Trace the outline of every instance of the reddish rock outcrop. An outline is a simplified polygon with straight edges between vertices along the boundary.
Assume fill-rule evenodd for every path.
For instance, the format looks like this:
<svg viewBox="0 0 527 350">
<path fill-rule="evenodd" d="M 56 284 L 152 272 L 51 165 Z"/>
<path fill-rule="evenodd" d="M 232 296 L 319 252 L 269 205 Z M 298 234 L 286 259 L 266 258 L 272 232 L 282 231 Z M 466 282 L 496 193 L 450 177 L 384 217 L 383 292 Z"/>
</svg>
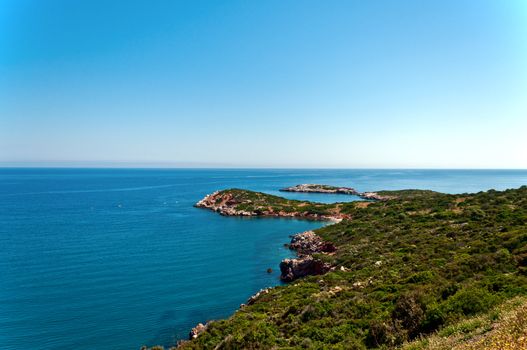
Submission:
<svg viewBox="0 0 527 350">
<path fill-rule="evenodd" d="M 335 246 L 331 242 L 326 242 L 312 231 L 308 231 L 294 235 L 289 246 L 290 249 L 297 251 L 298 255 L 310 255 L 314 253 L 324 252 L 325 253 L 330 253 L 336 250 Z"/>
<path fill-rule="evenodd" d="M 280 264 L 281 276 L 280 278 L 284 281 L 289 282 L 294 280 L 298 278 L 304 277 L 310 275 L 318 275 L 323 274 L 327 272 L 331 269 L 331 265 L 323 262 L 310 256 L 305 256 L 305 257 L 294 259 L 284 259 Z"/>
<path fill-rule="evenodd" d="M 296 251 L 300 258 L 292 259 L 284 259 L 280 264 L 281 275 L 280 278 L 284 281 L 289 282 L 301 277 L 312 275 L 318 275 L 326 273 L 332 268 L 331 264 L 323 262 L 319 259 L 313 258 L 311 254 L 318 253 L 330 253 L 336 250 L 335 246 L 331 242 L 326 242 L 312 231 L 307 231 L 293 236 L 290 243 L 289 248 Z"/>
<path fill-rule="evenodd" d="M 236 201 L 231 193 L 225 192 L 221 192 L 217 191 L 213 193 L 206 196 L 201 200 L 194 205 L 197 207 L 210 209 L 219 213 L 226 216 L 255 216 L 260 214 L 250 211 L 238 210 L 235 208 L 240 202 Z"/>
</svg>

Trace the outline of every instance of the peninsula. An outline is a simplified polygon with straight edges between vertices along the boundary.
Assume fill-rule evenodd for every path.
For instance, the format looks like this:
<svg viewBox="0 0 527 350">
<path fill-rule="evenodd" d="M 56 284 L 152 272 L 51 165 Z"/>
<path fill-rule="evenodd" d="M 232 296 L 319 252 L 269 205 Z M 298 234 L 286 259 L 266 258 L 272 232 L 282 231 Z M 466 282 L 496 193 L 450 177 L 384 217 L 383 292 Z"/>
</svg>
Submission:
<svg viewBox="0 0 527 350">
<path fill-rule="evenodd" d="M 282 279 L 292 283 L 260 291 L 227 320 L 212 321 L 193 329 L 192 340 L 179 343 L 180 349 L 425 349 L 527 349 L 527 199 L 527 186 L 517 189 L 453 195 L 421 190 L 379 191 L 374 200 L 327 204 L 287 199 L 262 193 L 238 189 L 219 191 L 204 198 L 196 206 L 213 210 L 223 215 L 289 217 L 336 221 L 333 225 L 295 235 L 289 246 L 298 252 L 298 258 L 284 260 L 280 265 Z M 357 194 L 354 189 L 307 185 L 301 185 L 283 190 L 292 191 Z"/>
</svg>

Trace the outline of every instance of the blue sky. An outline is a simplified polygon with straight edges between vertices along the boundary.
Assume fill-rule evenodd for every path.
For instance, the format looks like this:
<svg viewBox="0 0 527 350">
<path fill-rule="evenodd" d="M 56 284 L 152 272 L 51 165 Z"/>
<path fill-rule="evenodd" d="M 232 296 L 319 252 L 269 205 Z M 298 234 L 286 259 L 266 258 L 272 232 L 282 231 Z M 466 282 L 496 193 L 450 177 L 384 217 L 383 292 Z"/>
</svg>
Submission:
<svg viewBox="0 0 527 350">
<path fill-rule="evenodd" d="M 0 0 L 0 162 L 5 165 L 211 166 L 276 167 L 527 168 L 527 2 L 522 0 L 388 1 L 53 1 Z"/>
</svg>

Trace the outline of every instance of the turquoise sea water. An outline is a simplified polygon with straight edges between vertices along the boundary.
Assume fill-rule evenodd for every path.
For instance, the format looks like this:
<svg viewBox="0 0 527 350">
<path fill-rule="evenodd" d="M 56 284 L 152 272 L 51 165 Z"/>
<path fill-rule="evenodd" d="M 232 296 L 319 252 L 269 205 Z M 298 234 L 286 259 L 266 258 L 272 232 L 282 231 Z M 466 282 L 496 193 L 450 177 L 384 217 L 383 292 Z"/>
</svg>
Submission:
<svg viewBox="0 0 527 350">
<path fill-rule="evenodd" d="M 199 322 L 228 316 L 253 293 L 264 287 L 278 284 L 278 263 L 292 254 L 283 247 L 291 234 L 318 227 L 323 223 L 297 220 L 223 217 L 191 206 L 206 194 L 218 189 L 238 187 L 296 198 L 328 202 L 356 200 L 353 196 L 279 193 L 278 188 L 303 183 L 320 183 L 355 187 L 360 191 L 413 188 L 429 189 L 451 193 L 476 192 L 481 190 L 514 188 L 527 184 L 527 171 L 403 170 L 167 170 L 145 169 L 0 169 L 0 349 L 138 349 L 141 345 L 174 344 L 177 339 L 186 337 L 190 328 Z M 275 269 L 272 274 L 265 273 L 268 267 Z"/>
</svg>

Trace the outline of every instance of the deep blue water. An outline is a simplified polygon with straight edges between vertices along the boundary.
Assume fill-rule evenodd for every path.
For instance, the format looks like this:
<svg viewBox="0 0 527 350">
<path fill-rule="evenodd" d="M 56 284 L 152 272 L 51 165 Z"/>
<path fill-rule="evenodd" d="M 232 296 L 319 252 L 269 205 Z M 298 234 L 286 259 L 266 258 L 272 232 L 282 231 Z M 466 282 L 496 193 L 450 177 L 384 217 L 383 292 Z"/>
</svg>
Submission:
<svg viewBox="0 0 527 350">
<path fill-rule="evenodd" d="M 0 349 L 138 349 L 141 345 L 170 344 L 187 335 L 190 328 L 198 322 L 227 317 L 252 294 L 264 287 L 278 284 L 278 262 L 292 254 L 283 247 L 290 234 L 321 226 L 321 223 L 286 219 L 254 219 L 225 217 L 191 206 L 206 194 L 218 189 L 240 187 L 295 198 L 331 202 L 357 199 L 352 196 L 280 193 L 279 188 L 300 183 L 321 183 L 355 187 L 360 191 L 413 188 L 429 189 L 451 193 L 476 192 L 481 190 L 514 188 L 527 184 L 527 171 L 401 170 L 158 170 L 136 169 L 0 169 Z M 275 269 L 272 274 L 265 273 L 268 267 Z"/>
</svg>

